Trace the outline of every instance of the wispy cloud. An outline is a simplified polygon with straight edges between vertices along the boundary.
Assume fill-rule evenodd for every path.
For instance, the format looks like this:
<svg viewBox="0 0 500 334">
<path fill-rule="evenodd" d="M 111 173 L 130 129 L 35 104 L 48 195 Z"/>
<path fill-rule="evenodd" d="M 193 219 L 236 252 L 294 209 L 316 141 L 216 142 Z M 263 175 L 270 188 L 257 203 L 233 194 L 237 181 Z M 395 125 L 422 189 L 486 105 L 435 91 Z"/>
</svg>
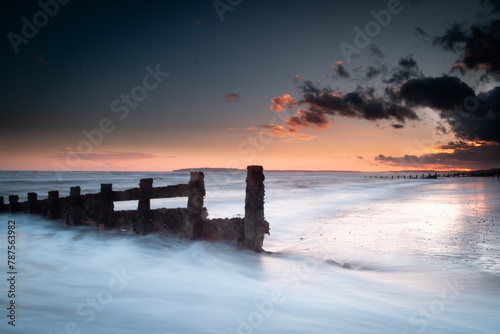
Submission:
<svg viewBox="0 0 500 334">
<path fill-rule="evenodd" d="M 225 96 L 226 101 L 231 102 L 239 102 L 240 98 L 240 95 L 236 93 L 230 93 Z"/>
<path fill-rule="evenodd" d="M 75 151 L 66 151 L 58 153 L 51 156 L 47 156 L 48 158 L 65 159 L 67 158 L 69 154 L 73 154 L 79 157 L 83 160 L 90 161 L 114 161 L 137 160 L 152 159 L 159 158 L 159 156 L 154 154 L 145 153 L 139 152 L 130 152 L 108 151 L 104 151 L 93 153 L 82 153 Z M 176 155 L 171 157 L 177 157 Z"/>
<path fill-rule="evenodd" d="M 263 125 L 256 127 L 249 127 L 247 130 L 255 131 L 256 133 L 260 133 L 273 136 L 279 138 L 283 141 L 296 141 L 311 140 L 317 137 L 315 136 L 309 135 L 299 132 L 294 129 L 288 129 L 280 125 L 274 124 L 269 124 L 267 125 Z"/>
<path fill-rule="evenodd" d="M 331 67 L 339 77 L 344 78 L 349 78 L 350 76 L 350 75 L 347 71 L 343 65 L 342 61 L 338 61 L 334 64 L 336 65 L 331 65 Z"/>
</svg>

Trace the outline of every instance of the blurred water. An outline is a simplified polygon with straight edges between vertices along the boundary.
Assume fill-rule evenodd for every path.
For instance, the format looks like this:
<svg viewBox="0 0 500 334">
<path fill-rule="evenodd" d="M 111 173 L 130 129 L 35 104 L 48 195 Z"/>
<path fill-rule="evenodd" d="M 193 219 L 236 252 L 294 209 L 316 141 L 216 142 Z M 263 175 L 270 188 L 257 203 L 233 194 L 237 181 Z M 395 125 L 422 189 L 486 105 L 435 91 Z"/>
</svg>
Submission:
<svg viewBox="0 0 500 334">
<path fill-rule="evenodd" d="M 3 311 L 7 315 L 7 221 L 16 220 L 16 295 L 17 315 L 15 328 L 7 324 L 8 318 L 2 315 L 1 333 L 322 333 L 497 333 L 500 326 L 500 183 L 492 178 L 456 178 L 432 180 L 370 179 L 367 174 L 320 173 L 282 173 L 266 172 L 265 215 L 271 226 L 271 236 L 266 236 L 264 248 L 273 254 L 261 254 L 240 250 L 229 244 L 179 240 L 157 235 L 137 236 L 117 231 L 99 232 L 90 227 L 68 228 L 63 224 L 24 214 L 0 214 L 0 246 L 2 250 L 0 296 Z M 51 190 L 59 190 L 62 196 L 68 196 L 70 186 L 80 185 L 83 193 L 99 192 L 101 182 L 112 183 L 115 190 L 137 187 L 140 178 L 153 177 L 155 186 L 188 182 L 190 173 L 65 173 L 61 181 L 50 172 L 0 172 L 0 197 L 18 193 L 24 201 L 28 191 L 36 191 L 41 199 Z M 245 173 L 206 173 L 206 206 L 211 217 L 244 216 Z M 177 203 L 160 200 L 154 206 L 185 206 L 186 198 Z"/>
</svg>

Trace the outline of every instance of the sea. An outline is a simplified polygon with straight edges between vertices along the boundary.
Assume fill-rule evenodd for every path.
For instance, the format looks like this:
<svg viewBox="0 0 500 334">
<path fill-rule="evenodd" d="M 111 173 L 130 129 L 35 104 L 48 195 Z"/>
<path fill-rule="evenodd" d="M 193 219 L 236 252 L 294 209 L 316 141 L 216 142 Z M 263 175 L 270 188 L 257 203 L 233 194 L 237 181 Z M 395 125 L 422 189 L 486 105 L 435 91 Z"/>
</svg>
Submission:
<svg viewBox="0 0 500 334">
<path fill-rule="evenodd" d="M 265 252 L 259 253 L 240 249 L 231 242 L 191 241 L 154 233 L 142 236 L 119 230 L 102 231 L 90 226 L 68 227 L 64 222 L 50 221 L 39 215 L 0 213 L 0 332 L 29 334 L 172 333 L 275 333 L 279 334 L 304 333 L 448 333 L 459 334 L 500 333 L 500 181 L 493 177 L 458 177 L 431 179 L 408 179 L 409 173 L 265 172 L 265 219 L 270 223 L 270 235 L 263 240 Z M 71 186 L 81 186 L 82 194 L 98 192 L 102 183 L 112 183 L 114 191 L 137 187 L 141 178 L 154 178 L 154 186 L 188 183 L 189 172 L 150 173 L 146 172 L 22 172 L 2 171 L 0 175 L 0 196 L 19 195 L 21 201 L 27 200 L 27 192 L 38 192 L 39 199 L 46 198 L 48 191 L 59 190 L 61 196 L 67 196 Z M 205 176 L 206 195 L 205 204 L 210 218 L 244 217 L 245 171 L 207 172 Z M 187 198 L 152 200 L 152 208 L 186 207 Z M 115 203 L 115 210 L 135 209 L 137 201 Z"/>
</svg>

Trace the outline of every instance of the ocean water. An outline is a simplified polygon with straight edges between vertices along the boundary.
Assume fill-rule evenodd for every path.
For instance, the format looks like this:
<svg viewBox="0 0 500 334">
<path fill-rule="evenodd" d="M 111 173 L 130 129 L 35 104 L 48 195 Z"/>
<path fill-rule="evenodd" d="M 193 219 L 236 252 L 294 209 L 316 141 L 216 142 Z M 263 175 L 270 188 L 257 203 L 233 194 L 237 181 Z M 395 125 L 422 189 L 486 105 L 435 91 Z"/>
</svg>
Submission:
<svg viewBox="0 0 500 334">
<path fill-rule="evenodd" d="M 159 235 L 138 236 L 118 231 L 99 232 L 95 228 L 84 226 L 71 228 L 35 215 L 0 213 L 0 269 L 1 333 L 368 333 L 500 333 L 500 182 L 493 178 L 441 178 L 436 180 L 376 179 L 362 173 L 266 172 L 265 216 L 271 226 L 271 236 L 266 236 L 264 247 L 269 253 L 260 254 L 238 249 L 233 244 L 179 240 Z M 0 196 L 18 194 L 24 202 L 27 192 L 35 191 L 43 199 L 49 190 L 59 190 L 62 197 L 69 195 L 69 187 L 79 185 L 83 193 L 98 192 L 102 183 L 113 183 L 113 189 L 121 190 L 137 186 L 140 178 L 153 177 L 155 187 L 188 182 L 190 173 L 132 173 L 114 172 L 53 174 L 49 172 L 0 172 Z M 244 216 L 245 173 L 207 173 L 205 177 L 207 192 L 205 202 L 210 217 Z M 7 264 L 8 222 L 16 220 L 15 327 L 8 324 L 8 293 L 10 286 Z M 172 200 L 155 200 L 153 207 L 185 207 L 187 198 Z M 117 209 L 135 208 L 136 202 L 115 203 Z"/>
</svg>

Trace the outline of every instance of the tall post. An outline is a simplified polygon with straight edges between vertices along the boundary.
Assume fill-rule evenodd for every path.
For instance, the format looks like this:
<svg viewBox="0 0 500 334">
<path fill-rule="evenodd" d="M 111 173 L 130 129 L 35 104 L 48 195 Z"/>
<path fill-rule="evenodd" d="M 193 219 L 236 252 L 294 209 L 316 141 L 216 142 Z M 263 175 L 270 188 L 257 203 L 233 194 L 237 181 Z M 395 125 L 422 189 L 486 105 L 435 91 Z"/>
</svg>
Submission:
<svg viewBox="0 0 500 334">
<path fill-rule="evenodd" d="M 74 187 L 70 187 L 70 196 L 69 201 L 70 199 L 69 218 L 69 225 L 72 226 L 76 225 L 81 223 L 82 219 L 81 214 L 82 210 L 81 209 L 82 205 L 81 200 L 81 188 L 78 186 Z"/>
<path fill-rule="evenodd" d="M 99 226 L 101 229 L 105 227 L 113 227 L 113 212 L 114 208 L 112 184 L 101 184 L 101 188 L 100 211 L 100 216 Z"/>
<path fill-rule="evenodd" d="M 242 244 L 242 247 L 256 251 L 262 251 L 264 236 L 265 233 L 269 234 L 269 226 L 268 222 L 264 220 L 264 195 L 265 191 L 264 186 L 264 181 L 263 166 L 248 166 L 247 168 L 245 209 L 244 228 L 244 236 Z"/>
<path fill-rule="evenodd" d="M 48 194 L 48 218 L 51 220 L 59 219 L 60 217 L 60 209 L 59 196 L 59 192 L 57 191 L 49 191 Z"/>
<path fill-rule="evenodd" d="M 38 213 L 38 206 L 37 197 L 37 193 L 31 192 L 30 192 L 26 195 L 28 195 L 28 212 L 29 214 L 33 214 Z"/>
<path fill-rule="evenodd" d="M 149 178 L 149 179 L 140 179 L 139 189 L 138 216 L 134 227 L 134 231 L 139 234 L 147 234 L 153 231 L 153 225 L 151 220 L 150 201 L 152 194 L 153 183 L 153 179 Z"/>
<path fill-rule="evenodd" d="M 20 211 L 19 202 L 18 204 L 19 198 L 19 196 L 15 195 L 10 195 L 9 198 L 9 202 L 10 212 L 16 212 Z"/>
<path fill-rule="evenodd" d="M 184 232 L 186 237 L 194 240 L 203 238 L 204 234 L 204 223 L 202 219 L 202 213 L 203 211 L 205 191 L 204 176 L 204 172 L 191 172 L 190 176 L 190 180 L 188 184 L 188 202 L 187 206 L 188 214 L 188 218 L 184 226 Z"/>
<path fill-rule="evenodd" d="M 0 212 L 3 212 L 4 210 L 4 197 L 2 196 L 0 196 Z"/>
</svg>

